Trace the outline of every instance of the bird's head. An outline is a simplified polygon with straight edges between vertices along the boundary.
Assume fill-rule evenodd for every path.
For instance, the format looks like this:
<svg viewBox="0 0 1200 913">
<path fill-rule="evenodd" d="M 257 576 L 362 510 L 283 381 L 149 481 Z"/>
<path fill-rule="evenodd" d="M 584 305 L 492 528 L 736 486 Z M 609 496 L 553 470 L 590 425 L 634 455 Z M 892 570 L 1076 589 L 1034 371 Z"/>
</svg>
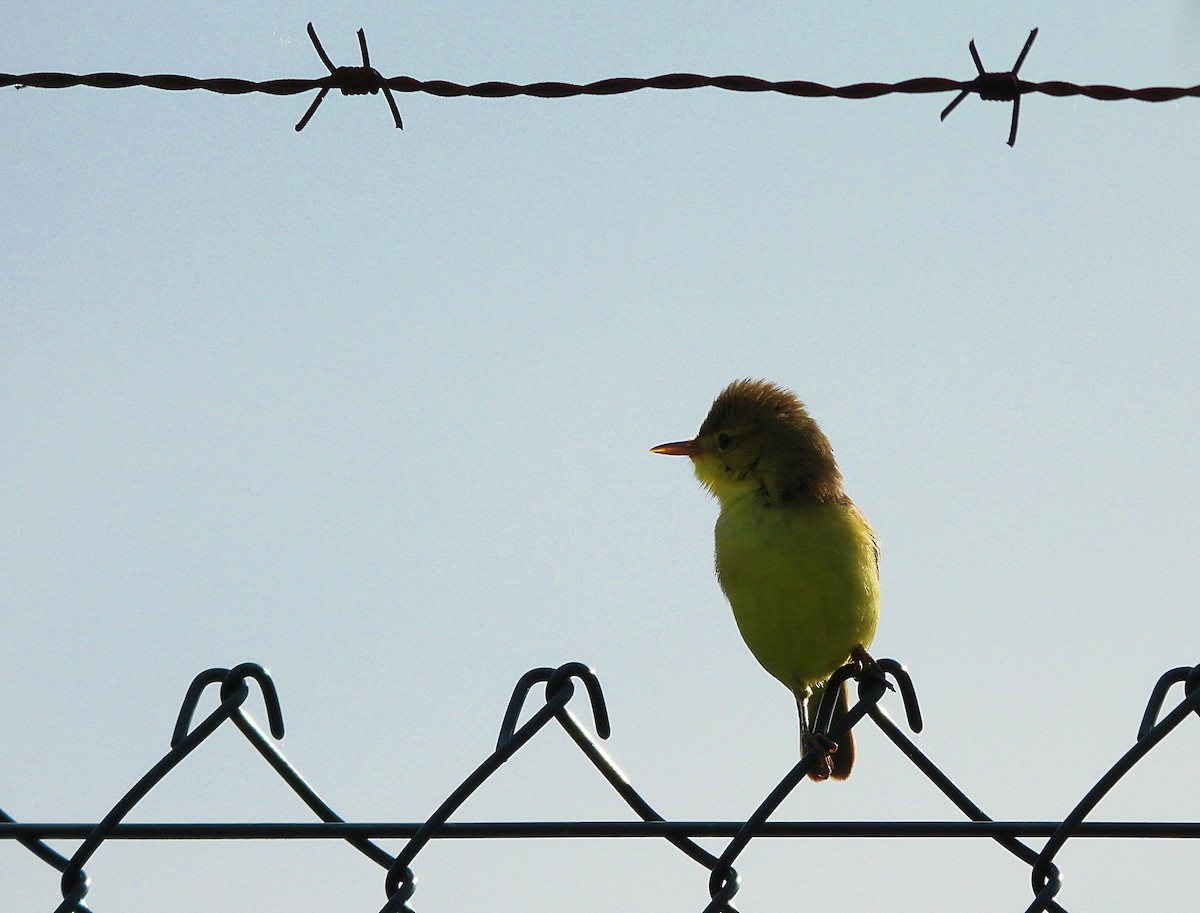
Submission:
<svg viewBox="0 0 1200 913">
<path fill-rule="evenodd" d="M 715 400 L 697 435 L 690 440 L 663 444 L 651 449 L 654 453 L 688 456 L 701 483 L 725 505 L 755 492 L 772 504 L 806 500 L 827 501 L 843 497 L 841 477 L 827 439 L 795 395 L 767 381 L 746 379 L 731 383 Z"/>
</svg>

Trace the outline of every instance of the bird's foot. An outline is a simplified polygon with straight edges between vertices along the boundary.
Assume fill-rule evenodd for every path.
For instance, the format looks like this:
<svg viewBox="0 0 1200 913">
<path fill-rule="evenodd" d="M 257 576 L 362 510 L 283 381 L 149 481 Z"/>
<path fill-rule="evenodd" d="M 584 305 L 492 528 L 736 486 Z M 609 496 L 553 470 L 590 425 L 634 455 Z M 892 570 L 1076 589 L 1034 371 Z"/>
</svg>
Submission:
<svg viewBox="0 0 1200 913">
<path fill-rule="evenodd" d="M 851 659 L 856 667 L 855 678 L 860 681 L 868 680 L 877 682 L 889 690 L 895 691 L 895 687 L 887 678 L 886 674 L 880 664 L 861 646 L 857 646 L 851 652 Z"/>
<path fill-rule="evenodd" d="M 817 766 L 810 772 L 809 776 L 821 780 L 829 779 L 833 772 L 834 768 L 831 755 L 838 751 L 838 743 L 827 735 L 823 733 L 811 732 L 804 732 L 801 739 L 802 749 L 805 754 L 812 753 L 817 757 Z"/>
</svg>

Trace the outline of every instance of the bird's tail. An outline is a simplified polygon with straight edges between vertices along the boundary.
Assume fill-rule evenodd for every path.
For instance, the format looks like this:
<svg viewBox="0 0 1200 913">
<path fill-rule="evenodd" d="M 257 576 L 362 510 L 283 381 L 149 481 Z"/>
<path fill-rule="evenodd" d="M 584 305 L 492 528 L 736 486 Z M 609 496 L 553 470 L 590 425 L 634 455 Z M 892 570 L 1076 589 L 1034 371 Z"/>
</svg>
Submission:
<svg viewBox="0 0 1200 913">
<path fill-rule="evenodd" d="M 855 743 L 852 732 L 848 732 L 836 742 L 836 750 L 828 753 L 826 763 L 819 764 L 808 775 L 811 779 L 819 781 L 828 779 L 843 780 L 849 777 L 855 760 L 856 752 Z M 831 720 L 831 724 L 847 713 L 849 708 L 849 700 L 846 682 L 839 684 L 836 705 Z M 822 684 L 814 689 L 808 700 L 807 717 L 809 721 L 815 720 L 821 700 L 826 690 L 826 685 Z"/>
</svg>

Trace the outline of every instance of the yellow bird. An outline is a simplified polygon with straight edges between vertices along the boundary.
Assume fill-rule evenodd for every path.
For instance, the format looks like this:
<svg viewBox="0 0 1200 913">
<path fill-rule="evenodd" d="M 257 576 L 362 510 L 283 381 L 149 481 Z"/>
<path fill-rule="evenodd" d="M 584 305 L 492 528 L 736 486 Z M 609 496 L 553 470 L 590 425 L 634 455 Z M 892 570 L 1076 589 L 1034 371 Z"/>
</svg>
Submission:
<svg viewBox="0 0 1200 913">
<path fill-rule="evenodd" d="M 651 452 L 690 457 L 698 480 L 719 500 L 721 511 L 715 527 L 716 572 L 743 638 L 761 665 L 794 693 L 799 714 L 802 752 L 815 748 L 822 760 L 810 775 L 815 779 L 845 779 L 851 772 L 855 751 L 850 733 L 837 744 L 811 728 L 829 675 L 852 659 L 861 666 L 874 665 L 866 651 L 874 637 L 879 613 L 878 546 L 869 524 L 847 495 L 828 440 L 796 396 L 772 383 L 750 379 L 733 382 L 715 400 L 697 435 L 690 440 L 658 445 Z M 835 718 L 848 707 L 843 685 Z"/>
</svg>

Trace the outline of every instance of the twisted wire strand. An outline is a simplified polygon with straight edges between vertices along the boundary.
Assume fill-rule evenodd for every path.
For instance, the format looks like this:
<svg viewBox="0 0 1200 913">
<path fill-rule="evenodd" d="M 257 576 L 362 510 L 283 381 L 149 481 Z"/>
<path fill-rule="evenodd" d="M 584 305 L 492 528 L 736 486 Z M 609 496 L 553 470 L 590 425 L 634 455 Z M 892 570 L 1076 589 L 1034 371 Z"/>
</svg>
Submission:
<svg viewBox="0 0 1200 913">
<path fill-rule="evenodd" d="M 560 98 L 620 95 L 647 89 L 684 90 L 707 88 L 750 93 L 770 92 L 796 97 L 860 100 L 895 94 L 959 93 L 941 114 L 943 121 L 966 96 L 974 93 L 984 100 L 1013 103 L 1008 145 L 1015 145 L 1022 96 L 1032 94 L 1060 97 L 1080 96 L 1103 101 L 1134 100 L 1159 103 L 1200 96 L 1200 85 L 1129 88 L 1104 84 L 1082 85 L 1059 80 L 1036 82 L 1019 78 L 1018 73 L 1039 31 L 1033 28 L 1011 71 L 987 71 L 972 40 L 968 45 L 977 74 L 968 80 L 924 76 L 895 82 L 862 82 L 836 86 L 805 80 L 774 81 L 746 75 L 705 75 L 690 73 L 671 73 L 644 78 L 620 77 L 579 84 L 561 81 L 543 81 L 523 84 L 501 81 L 462 84 L 447 80 L 423 80 L 408 76 L 384 77 L 371 64 L 364 31 L 357 30 L 362 66 L 334 66 L 310 22 L 306 31 L 329 75 L 320 78 L 253 80 L 233 78 L 203 78 L 174 74 L 137 75 L 119 72 L 72 74 L 58 72 L 0 73 L 0 87 L 59 89 L 81 86 L 110 89 L 140 86 L 169 91 L 199 90 L 228 95 L 259 93 L 284 97 L 314 91 L 319 92 L 294 129 L 303 130 L 329 92 L 335 88 L 345 95 L 384 93 L 396 129 L 404 126 L 393 93 L 422 93 L 440 97 L 509 98 L 513 97 Z"/>
<path fill-rule="evenodd" d="M 644 78 L 618 77 L 583 84 L 555 81 L 546 81 L 523 84 L 495 80 L 463 85 L 449 80 L 423 80 L 408 76 L 387 77 L 383 83 L 393 91 L 447 97 L 505 98 L 522 96 L 549 98 L 627 94 L 646 89 L 679 90 L 710 88 L 742 92 L 772 92 L 791 96 L 816 98 L 829 97 L 851 100 L 871 99 L 893 94 L 930 94 L 976 90 L 975 80 L 958 80 L 941 77 L 919 77 L 892 83 L 862 82 L 837 86 L 802 80 L 773 81 L 745 75 L 710 76 L 688 73 L 673 73 Z M 234 78 L 203 78 L 174 74 L 137 75 L 118 72 L 100 72 L 80 75 L 57 72 L 33 72 L 22 74 L 0 73 L 0 87 L 21 87 L 55 89 L 77 87 L 116 89 L 140 86 L 169 91 L 201 90 L 228 95 L 259 93 L 287 97 L 315 90 L 340 88 L 334 77 L 279 79 L 256 81 Z M 1200 97 L 1200 85 L 1130 88 L 1104 84 L 1077 84 L 1065 81 L 1018 81 L 1020 94 L 1042 94 L 1054 97 L 1082 96 L 1099 101 L 1135 100 L 1153 103 Z"/>
</svg>

